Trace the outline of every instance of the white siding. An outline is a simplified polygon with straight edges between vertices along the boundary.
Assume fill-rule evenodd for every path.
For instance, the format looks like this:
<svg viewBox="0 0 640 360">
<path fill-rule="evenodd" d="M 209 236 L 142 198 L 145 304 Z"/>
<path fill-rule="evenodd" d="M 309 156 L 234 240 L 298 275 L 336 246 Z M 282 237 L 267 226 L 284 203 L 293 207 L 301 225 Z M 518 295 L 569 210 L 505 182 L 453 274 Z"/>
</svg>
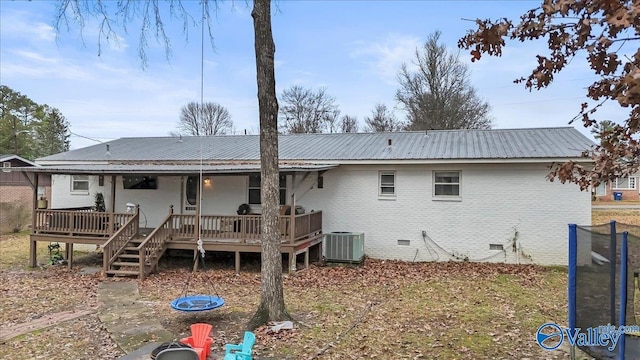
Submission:
<svg viewBox="0 0 640 360">
<path fill-rule="evenodd" d="M 202 214 L 235 215 L 237 210 L 240 205 L 248 201 L 248 193 L 247 176 L 211 176 L 212 182 L 211 186 L 203 187 L 203 199 Z M 252 211 L 256 212 L 259 210 L 256 206 L 252 206 Z"/>
<path fill-rule="evenodd" d="M 576 185 L 546 181 L 547 166 L 532 164 L 491 165 L 454 165 L 443 167 L 427 165 L 382 166 L 364 165 L 341 166 L 324 173 L 324 189 L 317 189 L 315 172 L 301 182 L 302 175 L 298 174 L 294 179 L 288 178 L 288 195 L 295 191 L 297 205 L 301 205 L 308 211 L 323 210 L 323 232 L 344 231 L 365 232 L 365 254 L 374 258 L 400 259 L 410 261 L 446 261 L 452 259 L 451 253 L 474 260 L 483 260 L 493 255 L 488 261 L 531 262 L 542 264 L 567 264 L 567 223 L 590 225 L 590 192 L 580 192 Z M 122 179 L 119 175 L 116 179 L 116 211 L 125 212 L 127 202 L 138 203 L 146 216 L 148 227 L 156 226 L 168 214 L 169 206 L 173 204 L 175 213 L 188 213 L 182 203 L 182 176 L 158 177 L 158 190 L 123 190 Z M 204 188 L 203 214 L 234 214 L 240 204 L 247 202 L 247 176 L 211 176 L 212 185 Z M 52 179 L 52 208 L 93 206 L 95 192 L 103 192 L 109 209 L 111 177 L 105 176 L 103 187 L 97 185 L 98 176 L 90 176 L 89 195 L 70 195 L 70 176 L 54 175 Z M 433 170 L 461 171 L 461 201 L 436 201 L 432 196 Z M 390 199 L 379 197 L 379 170 L 396 170 L 396 196 Z M 505 252 L 489 250 L 489 244 L 508 244 L 518 231 L 517 244 L 523 252 L 514 252 L 511 247 L 505 247 Z M 409 240 L 409 245 L 398 245 L 398 240 Z M 260 212 L 259 207 L 252 206 L 253 212 Z"/>
<path fill-rule="evenodd" d="M 174 205 L 174 213 L 179 214 L 196 212 L 185 210 L 183 192 L 183 176 L 158 176 L 158 189 L 123 189 L 122 176 L 116 176 L 116 188 L 115 212 L 125 212 L 127 203 L 139 204 L 141 211 L 141 226 L 144 226 L 144 220 L 146 216 L 146 227 L 156 227 L 168 215 L 170 206 Z M 203 195 L 202 214 L 235 215 L 240 204 L 248 202 L 247 176 L 209 176 L 212 180 L 211 186 L 203 186 Z M 110 209 L 111 195 L 111 176 L 105 176 L 103 186 L 98 186 L 98 176 L 89 176 L 89 192 L 84 194 L 71 193 L 71 179 L 69 175 L 52 175 L 52 208 L 61 208 L 93 206 L 95 202 L 95 193 L 103 192 L 107 209 Z M 259 207 L 253 206 L 253 211 L 259 211 Z"/>
<path fill-rule="evenodd" d="M 141 211 L 140 216 L 140 225 L 144 227 L 157 227 L 169 213 L 170 205 L 174 205 L 174 212 L 179 214 L 179 209 L 181 189 L 181 177 L 177 177 L 159 176 L 157 182 L 157 189 L 124 189 L 122 176 L 116 176 L 116 188 L 115 212 L 126 212 L 126 203 L 131 203 L 139 205 Z"/>
<path fill-rule="evenodd" d="M 51 175 L 51 191 L 52 191 L 50 208 L 54 209 L 59 208 L 70 208 L 91 206 L 95 206 L 95 193 L 102 192 L 105 198 L 105 201 L 108 201 L 107 191 L 110 193 L 110 184 L 108 187 L 105 177 L 105 186 L 98 186 L 98 176 L 89 175 L 89 192 L 71 192 L 71 175 Z"/>
<path fill-rule="evenodd" d="M 545 180 L 548 170 L 544 165 L 512 165 L 464 165 L 441 167 L 415 165 L 391 167 L 375 166 L 342 166 L 324 173 L 324 189 L 311 188 L 315 183 L 315 177 L 311 177 L 297 189 L 297 203 L 308 210 L 323 210 L 323 232 L 348 231 L 365 233 L 365 252 L 370 257 L 421 261 L 446 260 L 452 259 L 447 253 L 454 253 L 472 260 L 481 260 L 495 254 L 489 261 L 532 262 L 543 264 L 567 264 L 567 223 L 590 224 L 590 196 L 588 192 L 580 192 L 578 186 Z M 461 201 L 435 201 L 432 196 L 432 170 L 461 170 Z M 395 200 L 379 199 L 378 194 L 378 170 L 397 170 Z M 508 244 L 517 230 L 521 252 L 513 252 L 511 247 L 505 248 L 505 253 L 489 249 L 489 244 Z M 398 240 L 410 240 L 410 246 L 398 245 Z M 428 235 L 423 240 L 422 231 Z M 521 253 L 531 258 L 523 258 Z"/>
</svg>

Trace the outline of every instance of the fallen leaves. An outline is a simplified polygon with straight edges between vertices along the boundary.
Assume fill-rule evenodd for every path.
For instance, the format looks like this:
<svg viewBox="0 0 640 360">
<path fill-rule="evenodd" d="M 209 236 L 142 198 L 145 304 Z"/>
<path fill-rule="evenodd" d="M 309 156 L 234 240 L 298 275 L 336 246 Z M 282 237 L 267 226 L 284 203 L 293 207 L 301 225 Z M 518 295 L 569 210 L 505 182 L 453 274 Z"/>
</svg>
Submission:
<svg viewBox="0 0 640 360">
<path fill-rule="evenodd" d="M 566 273 L 532 265 L 445 262 L 439 263 L 413 263 L 367 259 L 362 266 L 313 266 L 295 275 L 284 275 L 286 307 L 294 319 L 295 329 L 271 332 L 267 326 L 256 329 L 257 341 L 255 349 L 256 356 L 283 359 L 341 359 L 360 358 L 385 359 L 390 357 L 408 359 L 447 358 L 561 358 L 564 354 L 545 353 L 534 343 L 533 334 L 541 323 L 548 320 L 564 323 L 566 314 Z M 196 322 L 213 323 L 214 353 L 223 353 L 224 343 L 240 343 L 247 322 L 258 305 L 260 293 L 259 267 L 245 269 L 237 276 L 231 264 L 221 260 L 209 262 L 207 270 L 192 274 L 187 290 L 184 285 L 191 269 L 190 259 L 168 258 L 162 260 L 159 272 L 138 283 L 141 297 L 147 306 L 149 316 L 157 317 L 165 327 L 179 338 L 189 334 L 189 325 Z M 13 267 L 1 272 L 3 324 L 28 322 L 52 312 L 95 307 L 97 284 L 105 279 L 98 275 L 80 275 L 77 268 L 53 267 L 28 271 Z M 111 340 L 95 314 L 56 325 L 54 331 L 33 332 L 0 345 L 0 353 L 13 355 L 12 359 L 118 358 L 122 353 Z M 171 310 L 169 303 L 186 290 L 195 293 L 214 294 L 225 298 L 225 306 L 210 312 L 185 314 Z"/>
</svg>

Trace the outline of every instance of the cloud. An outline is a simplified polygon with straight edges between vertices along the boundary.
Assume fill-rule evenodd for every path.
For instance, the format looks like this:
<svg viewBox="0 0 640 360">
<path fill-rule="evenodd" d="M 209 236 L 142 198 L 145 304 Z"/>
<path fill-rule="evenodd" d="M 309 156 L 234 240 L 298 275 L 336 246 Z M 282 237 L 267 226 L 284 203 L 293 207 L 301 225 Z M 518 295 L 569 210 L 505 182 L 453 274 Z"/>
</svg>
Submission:
<svg viewBox="0 0 640 360">
<path fill-rule="evenodd" d="M 28 50 L 21 50 L 13 49 L 8 51 L 11 56 L 3 56 L 2 70 L 3 78 L 8 79 L 22 77 L 37 79 L 47 78 L 51 79 L 72 80 L 89 80 L 93 77 L 85 68 L 49 53 L 48 56 Z"/>
<path fill-rule="evenodd" d="M 43 22 L 32 19 L 33 14 L 21 11 L 11 11 L 1 18 L 3 18 L 1 29 L 4 38 L 20 39 L 31 43 L 36 42 L 44 42 L 53 43 L 56 37 L 55 29 L 51 26 Z"/>
<path fill-rule="evenodd" d="M 385 37 L 372 42 L 367 42 L 361 41 L 352 45 L 354 49 L 350 54 L 351 57 L 357 59 L 363 59 L 369 70 L 382 80 L 393 85 L 397 84 L 396 76 L 402 64 L 411 62 L 417 48 L 421 46 L 421 40 L 417 37 L 408 35 L 396 34 L 389 34 Z"/>
</svg>

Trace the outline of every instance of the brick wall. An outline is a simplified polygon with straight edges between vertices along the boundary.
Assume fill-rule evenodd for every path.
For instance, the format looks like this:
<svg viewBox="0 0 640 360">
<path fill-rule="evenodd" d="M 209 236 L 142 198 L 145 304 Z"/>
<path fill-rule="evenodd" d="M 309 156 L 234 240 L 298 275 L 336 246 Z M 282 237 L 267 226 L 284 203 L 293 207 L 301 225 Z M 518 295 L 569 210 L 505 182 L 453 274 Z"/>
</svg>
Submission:
<svg viewBox="0 0 640 360">
<path fill-rule="evenodd" d="M 445 166 L 411 165 L 390 167 L 382 166 L 341 166 L 324 174 L 324 189 L 314 188 L 315 177 L 310 177 L 299 187 L 297 204 L 304 206 L 306 210 L 323 210 L 323 232 L 342 231 L 365 232 L 365 253 L 372 258 L 397 259 L 412 261 L 448 261 L 451 253 L 474 260 L 501 262 L 533 262 L 541 264 L 567 264 L 567 223 L 590 224 L 590 192 L 581 192 L 577 186 L 546 181 L 548 170 L 545 165 L 506 164 L 502 165 L 449 165 Z M 461 197 L 455 201 L 441 201 L 432 197 L 433 170 L 461 170 Z M 378 196 L 379 170 L 396 170 L 396 198 L 384 199 Z M 490 244 L 508 244 L 515 236 L 521 251 L 515 251 L 510 247 L 503 252 L 489 249 Z"/>
<path fill-rule="evenodd" d="M 1 205 L 0 220 L 0 232 L 4 233 L 12 231 L 15 214 L 8 212 L 14 212 L 19 208 L 23 209 L 28 213 L 24 224 L 30 224 L 30 220 L 32 211 L 33 197 L 33 192 L 30 186 L 18 186 L 0 185 L 0 201 Z M 46 199 L 51 199 L 51 186 L 44 186 Z"/>
</svg>

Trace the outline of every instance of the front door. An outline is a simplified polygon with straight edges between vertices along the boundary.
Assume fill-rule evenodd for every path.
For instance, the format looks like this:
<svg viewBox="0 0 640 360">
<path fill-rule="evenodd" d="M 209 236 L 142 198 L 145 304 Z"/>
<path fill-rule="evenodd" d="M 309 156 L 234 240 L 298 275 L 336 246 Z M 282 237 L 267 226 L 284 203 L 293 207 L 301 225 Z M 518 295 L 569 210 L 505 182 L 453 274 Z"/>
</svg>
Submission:
<svg viewBox="0 0 640 360">
<path fill-rule="evenodd" d="M 199 176 L 188 176 L 183 178 L 182 195 L 182 204 L 180 213 L 183 215 L 193 215 L 189 216 L 180 217 L 180 222 L 178 225 L 187 237 L 196 236 L 195 231 L 195 217 L 198 204 L 198 190 Z"/>
<path fill-rule="evenodd" d="M 186 214 L 195 215 L 198 204 L 197 202 L 198 194 L 199 176 L 189 176 L 184 180 L 183 193 L 183 201 L 181 214 Z"/>
</svg>

